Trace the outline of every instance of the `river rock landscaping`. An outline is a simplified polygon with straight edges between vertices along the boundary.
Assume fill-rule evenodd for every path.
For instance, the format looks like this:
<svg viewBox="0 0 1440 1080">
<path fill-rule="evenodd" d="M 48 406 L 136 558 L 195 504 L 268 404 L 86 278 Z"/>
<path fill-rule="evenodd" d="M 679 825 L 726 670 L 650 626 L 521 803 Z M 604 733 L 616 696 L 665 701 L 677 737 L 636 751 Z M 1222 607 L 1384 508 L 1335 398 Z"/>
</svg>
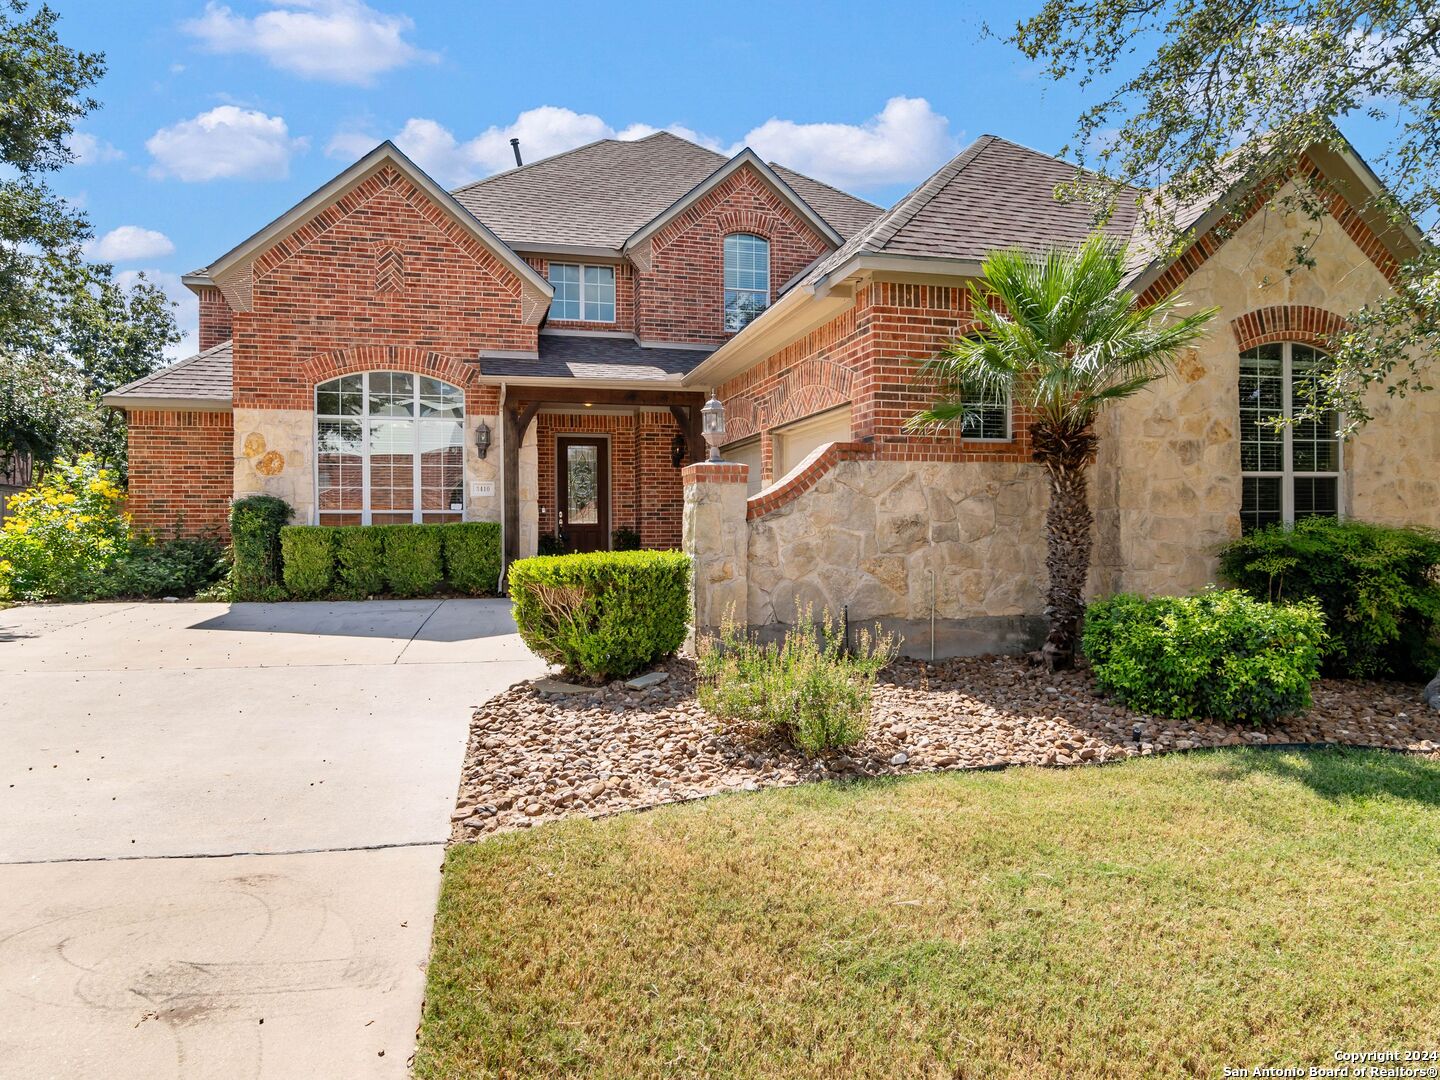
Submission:
<svg viewBox="0 0 1440 1080">
<path fill-rule="evenodd" d="M 1418 685 L 1322 679 L 1314 688 L 1312 709 L 1281 723 L 1256 726 L 1162 719 L 1137 713 L 1099 695 L 1086 670 L 1051 674 L 1019 657 L 980 657 L 938 662 L 898 661 L 885 671 L 876 687 L 870 729 L 864 740 L 849 751 L 808 758 L 774 737 L 760 740 L 721 730 L 695 700 L 695 665 L 680 657 L 660 666 L 667 679 L 638 691 L 618 681 L 585 693 L 548 693 L 535 683 L 518 684 L 475 710 L 452 833 L 461 842 L 569 816 L 600 816 L 731 791 L 788 786 L 805 782 L 1008 765 L 1071 766 L 1179 750 L 1242 745 L 1335 743 L 1388 748 L 1432 755 L 1440 750 L 1440 713 L 1424 704 Z"/>
</svg>

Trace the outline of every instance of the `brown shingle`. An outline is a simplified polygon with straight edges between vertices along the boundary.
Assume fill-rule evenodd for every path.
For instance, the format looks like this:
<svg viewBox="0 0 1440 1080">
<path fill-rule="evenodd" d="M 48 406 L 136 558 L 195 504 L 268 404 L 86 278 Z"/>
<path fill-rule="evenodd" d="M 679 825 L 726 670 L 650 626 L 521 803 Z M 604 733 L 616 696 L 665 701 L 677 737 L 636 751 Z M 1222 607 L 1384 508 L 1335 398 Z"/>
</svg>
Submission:
<svg viewBox="0 0 1440 1080">
<path fill-rule="evenodd" d="M 125 407 L 140 407 L 147 399 L 192 400 L 198 402 L 230 401 L 232 396 L 232 342 L 228 340 L 200 353 L 177 362 L 114 390 L 105 397 L 105 403 Z"/>
<path fill-rule="evenodd" d="M 480 357 L 481 374 L 491 377 L 539 377 L 652 381 L 678 378 L 702 362 L 708 354 L 707 350 L 654 347 L 642 347 L 632 338 L 617 336 L 601 336 L 541 333 L 538 343 L 538 359 L 498 358 Z"/>
</svg>

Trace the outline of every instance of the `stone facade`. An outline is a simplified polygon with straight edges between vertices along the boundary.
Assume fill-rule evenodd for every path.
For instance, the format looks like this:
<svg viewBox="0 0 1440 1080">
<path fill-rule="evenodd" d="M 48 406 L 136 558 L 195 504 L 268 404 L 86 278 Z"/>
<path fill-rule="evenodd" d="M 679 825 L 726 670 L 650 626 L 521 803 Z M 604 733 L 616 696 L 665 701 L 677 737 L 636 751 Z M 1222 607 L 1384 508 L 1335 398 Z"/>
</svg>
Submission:
<svg viewBox="0 0 1440 1080">
<path fill-rule="evenodd" d="M 683 469 L 683 490 L 684 550 L 693 562 L 692 594 L 693 626 L 702 631 L 713 631 L 728 621 L 747 624 L 747 575 L 750 532 L 745 520 L 747 465 L 698 463 Z"/>
</svg>

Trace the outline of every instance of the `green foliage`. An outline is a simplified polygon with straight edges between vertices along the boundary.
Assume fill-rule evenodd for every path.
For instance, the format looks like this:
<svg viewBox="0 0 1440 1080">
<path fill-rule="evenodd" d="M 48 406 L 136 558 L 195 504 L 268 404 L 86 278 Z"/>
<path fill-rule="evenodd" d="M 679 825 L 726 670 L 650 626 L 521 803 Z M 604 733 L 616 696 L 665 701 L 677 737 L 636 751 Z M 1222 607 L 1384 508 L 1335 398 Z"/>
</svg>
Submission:
<svg viewBox="0 0 1440 1080">
<path fill-rule="evenodd" d="M 1197 596 L 1144 598 L 1123 593 L 1093 602 L 1087 609 L 1083 642 L 1098 685 L 1130 707 L 1161 716 L 1261 723 L 1309 708 L 1311 684 L 1316 680 L 1326 637 L 1322 612 L 1311 602 L 1282 606 L 1258 601 L 1240 591 L 1209 591 Z"/>
<path fill-rule="evenodd" d="M 598 681 L 629 676 L 639 669 L 674 653 L 684 641 L 689 619 L 690 560 L 675 551 L 636 551 L 544 556 L 520 560 L 509 566 L 508 581 L 518 630 L 528 647 L 546 660 L 563 665 L 571 675 Z"/>
<path fill-rule="evenodd" d="M 383 548 L 383 567 L 389 590 L 398 596 L 408 597 L 429 595 L 437 590 L 444 578 L 440 534 L 437 527 L 417 524 L 398 524 L 372 527 L 381 531 Z"/>
<path fill-rule="evenodd" d="M 170 538 L 133 537 L 127 551 L 104 582 L 104 595 L 108 597 L 159 599 L 170 596 L 186 598 L 205 593 L 225 577 L 230 567 L 224 547 L 218 539 L 211 537 L 177 537 Z"/>
<path fill-rule="evenodd" d="M 566 545 L 553 533 L 546 532 L 538 535 L 537 554 L 543 556 L 563 555 L 567 553 Z"/>
<path fill-rule="evenodd" d="M 56 363 L 52 357 L 0 352 L 0 472 L 4 471 L 13 459 L 29 457 L 42 467 L 61 457 L 68 457 L 85 442 L 86 419 L 91 413 L 91 401 L 83 378 L 70 364 Z"/>
<path fill-rule="evenodd" d="M 1440 664 L 1440 535 L 1433 531 L 1318 518 L 1303 519 L 1292 527 L 1277 526 L 1255 531 L 1224 547 L 1219 558 L 1223 576 L 1253 596 L 1277 602 L 1298 599 L 1314 600 L 1325 613 L 1329 638 L 1323 661 L 1330 673 L 1363 678 L 1385 676 L 1428 679 Z"/>
<path fill-rule="evenodd" d="M 623 527 L 612 531 L 612 550 L 619 551 L 640 550 L 642 546 L 642 538 L 637 531 Z"/>
<path fill-rule="evenodd" d="M 734 728 L 759 734 L 780 733 L 807 754 L 857 745 L 866 735 L 874 684 L 879 672 L 897 655 L 898 647 L 894 636 L 861 628 L 853 648 L 847 648 L 844 627 L 836 617 L 823 616 L 818 627 L 812 625 L 809 611 L 797 611 L 796 624 L 779 643 L 762 643 L 744 629 L 725 623 L 718 640 L 700 640 L 698 699 L 703 708 Z"/>
<path fill-rule="evenodd" d="M 128 550 L 129 525 L 121 510 L 123 495 L 112 474 L 91 455 L 83 455 L 74 462 L 58 461 L 40 481 L 8 500 L 9 515 L 0 529 L 0 598 L 84 600 L 104 595 L 106 579 Z"/>
<path fill-rule="evenodd" d="M 335 578 L 336 529 L 328 526 L 285 526 L 280 533 L 284 585 L 290 596 L 303 599 L 319 597 L 331 591 Z"/>
<path fill-rule="evenodd" d="M 1440 206 L 1440 130 L 1433 107 L 1440 96 L 1440 67 L 1432 62 L 1440 35 L 1431 0 L 1198 0 L 1180 5 L 1124 4 L 1105 0 L 1043 0 L 1008 38 L 1059 83 L 1103 88 L 1081 114 L 1068 151 L 1105 178 L 1084 173 L 1070 194 L 1095 203 L 1137 202 L 1137 193 L 1165 177 L 1164 198 L 1143 199 L 1142 222 L 1156 251 L 1174 256 L 1187 244 L 1185 209 L 1210 204 L 1226 192 L 1259 192 L 1273 218 L 1291 216 L 1302 225 L 1292 244 L 1289 272 L 1315 265 L 1311 250 L 1327 222 L 1329 201 L 1339 194 L 1395 224 L 1432 223 Z M 1348 429 L 1368 421 L 1379 395 L 1366 392 L 1377 382 L 1399 396 L 1430 389 L 1440 336 L 1440 253 L 1426 250 L 1401 268 L 1392 291 L 1347 316 L 1347 329 L 1328 351 L 1335 362 L 1320 386 L 1327 405 L 1343 414 Z M 1294 166 L 1306 151 L 1349 152 L 1336 123 L 1344 118 L 1368 122 L 1389 133 L 1369 159 L 1386 188 L 1378 194 Z"/>
<path fill-rule="evenodd" d="M 273 600 L 283 598 L 280 532 L 294 514 L 290 505 L 280 498 L 267 495 L 252 495 L 236 500 L 229 511 L 234 569 L 234 597 L 238 600 Z"/>
<path fill-rule="evenodd" d="M 501 567 L 501 525 L 496 522 L 460 522 L 434 526 L 441 534 L 445 579 L 454 590 L 470 595 L 496 595 Z"/>
<path fill-rule="evenodd" d="M 386 584 L 382 533 L 373 526 L 345 526 L 334 528 L 334 550 L 337 563 L 336 576 L 340 594 L 351 599 L 363 599 L 383 591 Z"/>
</svg>

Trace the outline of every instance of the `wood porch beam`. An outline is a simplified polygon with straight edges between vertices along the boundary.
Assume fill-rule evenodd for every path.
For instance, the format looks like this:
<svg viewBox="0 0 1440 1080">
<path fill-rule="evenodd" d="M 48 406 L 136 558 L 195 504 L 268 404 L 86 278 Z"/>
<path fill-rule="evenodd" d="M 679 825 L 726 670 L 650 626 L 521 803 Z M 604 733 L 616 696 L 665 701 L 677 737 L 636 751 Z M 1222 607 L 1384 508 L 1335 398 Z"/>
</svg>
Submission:
<svg viewBox="0 0 1440 1080">
<path fill-rule="evenodd" d="M 512 386 L 507 387 L 507 401 L 515 403 L 538 403 L 542 405 L 579 404 L 667 407 L 673 405 L 703 405 L 704 395 L 698 392 L 663 390 L 553 386 Z"/>
</svg>

